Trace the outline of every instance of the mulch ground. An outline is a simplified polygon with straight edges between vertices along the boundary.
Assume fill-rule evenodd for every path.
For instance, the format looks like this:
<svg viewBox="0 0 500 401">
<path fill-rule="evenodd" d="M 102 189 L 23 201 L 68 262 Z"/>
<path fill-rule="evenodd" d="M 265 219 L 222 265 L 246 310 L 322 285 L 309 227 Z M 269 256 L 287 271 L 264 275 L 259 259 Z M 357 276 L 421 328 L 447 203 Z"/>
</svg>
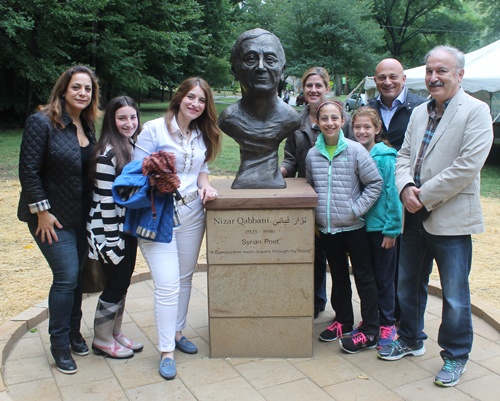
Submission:
<svg viewBox="0 0 500 401">
<path fill-rule="evenodd" d="M 17 218 L 17 205 L 19 197 L 20 187 L 18 180 L 1 180 L 0 185 L 0 325 L 21 312 L 47 298 L 52 276 L 50 269 L 29 232 L 25 223 L 20 222 Z M 473 245 L 474 249 L 473 264 L 470 280 L 471 292 L 500 308 L 500 267 L 498 262 L 500 258 L 499 235 L 500 231 L 500 200 L 491 198 L 481 198 L 486 226 L 486 233 L 473 236 Z M 136 270 L 148 270 L 145 262 L 139 252 Z M 440 279 L 435 270 L 432 275 L 432 279 Z M 201 252 L 200 259 L 204 258 L 204 244 Z"/>
</svg>

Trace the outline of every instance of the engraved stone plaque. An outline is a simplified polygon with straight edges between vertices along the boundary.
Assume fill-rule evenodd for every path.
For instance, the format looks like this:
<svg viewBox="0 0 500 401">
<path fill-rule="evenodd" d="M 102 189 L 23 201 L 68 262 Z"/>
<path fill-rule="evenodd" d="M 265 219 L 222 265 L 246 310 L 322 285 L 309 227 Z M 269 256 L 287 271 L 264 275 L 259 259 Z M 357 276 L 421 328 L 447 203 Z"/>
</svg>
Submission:
<svg viewBox="0 0 500 401">
<path fill-rule="evenodd" d="M 314 259 L 314 209 L 276 209 L 268 210 L 263 209 L 259 210 L 207 210 L 207 230 L 210 234 L 207 238 L 207 261 L 209 265 L 214 264 L 270 263 L 312 263 Z"/>
</svg>

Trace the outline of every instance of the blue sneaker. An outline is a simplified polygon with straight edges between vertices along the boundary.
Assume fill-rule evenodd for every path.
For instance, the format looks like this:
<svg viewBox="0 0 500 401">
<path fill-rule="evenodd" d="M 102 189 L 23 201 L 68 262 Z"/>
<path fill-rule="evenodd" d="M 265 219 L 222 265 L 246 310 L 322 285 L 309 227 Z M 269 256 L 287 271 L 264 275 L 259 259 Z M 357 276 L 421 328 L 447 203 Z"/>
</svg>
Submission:
<svg viewBox="0 0 500 401">
<path fill-rule="evenodd" d="M 420 356 L 425 354 L 425 348 L 423 344 L 420 348 L 414 347 L 410 347 L 405 344 L 399 338 L 390 344 L 383 347 L 379 350 L 377 355 L 381 359 L 392 361 L 401 359 L 407 355 L 416 356 Z"/>
<path fill-rule="evenodd" d="M 176 348 L 185 353 L 190 354 L 194 354 L 198 352 L 198 351 L 197 347 L 184 336 L 178 341 L 175 341 L 176 345 Z"/>
<path fill-rule="evenodd" d="M 358 334 L 359 332 L 359 328 L 362 326 L 363 322 L 362 320 L 358 325 L 358 326 L 353 329 L 350 334 L 352 336 L 354 336 Z"/>
<path fill-rule="evenodd" d="M 461 376 L 465 371 L 465 363 L 461 361 L 457 360 L 449 359 L 443 356 L 444 363 L 443 367 L 436 377 L 435 380 L 435 384 L 441 386 L 448 387 L 455 386 L 459 381 Z"/>
<path fill-rule="evenodd" d="M 395 326 L 391 326 L 381 326 L 380 329 L 380 335 L 379 339 L 377 343 L 377 348 L 380 349 L 394 342 L 397 338 L 397 330 Z"/>
<path fill-rule="evenodd" d="M 160 361 L 159 370 L 160 375 L 164 378 L 168 380 L 171 380 L 175 378 L 176 374 L 176 365 L 174 360 L 170 358 L 166 358 Z"/>
</svg>

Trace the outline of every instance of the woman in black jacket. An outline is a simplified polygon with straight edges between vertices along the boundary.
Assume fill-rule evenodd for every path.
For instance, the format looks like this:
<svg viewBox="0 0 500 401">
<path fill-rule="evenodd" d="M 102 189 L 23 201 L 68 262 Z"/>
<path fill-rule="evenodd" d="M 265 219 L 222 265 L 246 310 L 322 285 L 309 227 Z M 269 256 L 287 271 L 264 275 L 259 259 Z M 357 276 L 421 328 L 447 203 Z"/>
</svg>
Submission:
<svg viewBox="0 0 500 401">
<path fill-rule="evenodd" d="M 52 91 L 48 104 L 40 108 L 39 112 L 29 117 L 25 125 L 20 154 L 19 173 L 22 189 L 18 212 L 19 219 L 28 223 L 29 230 L 47 261 L 53 273 L 53 281 L 49 294 L 49 330 L 52 354 L 59 370 L 67 374 L 76 373 L 77 368 L 69 349 L 78 355 L 86 355 L 90 352 L 80 332 L 82 293 L 81 269 L 88 252 L 88 245 L 86 237 L 86 219 L 90 210 L 91 192 L 88 175 L 88 164 L 95 142 L 94 120 L 98 116 L 99 90 L 97 79 L 93 71 L 83 66 L 75 66 L 64 72 L 59 78 Z"/>
</svg>

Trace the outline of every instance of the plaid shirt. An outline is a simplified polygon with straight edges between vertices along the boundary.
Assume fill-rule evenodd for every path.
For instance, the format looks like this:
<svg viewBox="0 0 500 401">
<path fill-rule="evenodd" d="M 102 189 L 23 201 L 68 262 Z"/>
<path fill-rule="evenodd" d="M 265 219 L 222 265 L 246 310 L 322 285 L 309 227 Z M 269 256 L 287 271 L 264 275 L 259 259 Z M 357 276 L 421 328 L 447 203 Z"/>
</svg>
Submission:
<svg viewBox="0 0 500 401">
<path fill-rule="evenodd" d="M 442 115 L 438 115 L 436 111 L 436 102 L 434 98 L 428 103 L 427 107 L 429 118 L 425 134 L 417 157 L 416 162 L 414 173 L 414 181 L 416 186 L 419 188 L 422 186 L 420 174 L 424 156 L 434 134 L 450 100 L 446 101 L 444 105 L 444 109 Z"/>
</svg>

